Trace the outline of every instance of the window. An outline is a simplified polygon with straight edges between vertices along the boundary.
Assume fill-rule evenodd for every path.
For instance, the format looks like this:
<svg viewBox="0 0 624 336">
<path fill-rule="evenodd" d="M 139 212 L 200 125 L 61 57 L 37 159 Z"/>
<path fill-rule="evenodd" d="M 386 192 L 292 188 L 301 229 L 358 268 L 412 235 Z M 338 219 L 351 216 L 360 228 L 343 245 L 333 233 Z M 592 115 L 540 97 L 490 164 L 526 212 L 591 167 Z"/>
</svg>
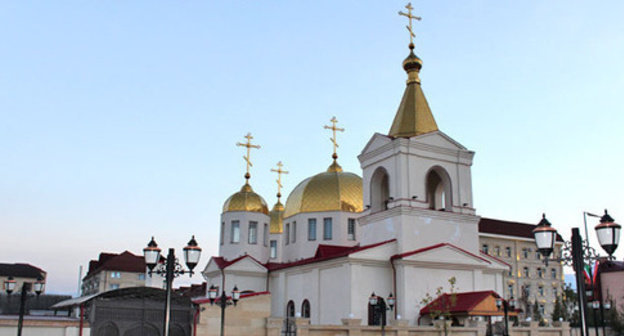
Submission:
<svg viewBox="0 0 624 336">
<path fill-rule="evenodd" d="M 301 314 L 303 318 L 310 318 L 310 304 L 308 300 L 306 299 L 304 299 L 301 309 Z"/>
<path fill-rule="evenodd" d="M 290 224 L 288 223 L 286 224 L 284 240 L 285 241 L 285 245 L 287 245 L 289 244 L 290 236 Z"/>
<path fill-rule="evenodd" d="M 543 273 L 542 268 L 537 268 L 537 275 L 539 278 L 543 278 Z"/>
<path fill-rule="evenodd" d="M 146 277 L 145 273 L 142 273 L 138 274 L 138 279 L 141 280 L 145 280 L 146 278 Z"/>
<path fill-rule="evenodd" d="M 508 285 L 508 291 L 509 297 L 513 297 L 514 295 L 514 290 L 513 285 Z"/>
<path fill-rule="evenodd" d="M 220 245 L 223 245 L 224 243 L 224 236 L 225 226 L 225 222 L 222 222 L 221 224 L 220 241 Z"/>
<path fill-rule="evenodd" d="M 507 257 L 511 257 L 511 247 L 507 247 L 506 246 L 505 251 Z"/>
<path fill-rule="evenodd" d="M 526 297 L 530 296 L 531 292 L 531 286 L 529 285 L 525 285 L 524 288 L 524 294 Z"/>
<path fill-rule="evenodd" d="M 494 255 L 496 256 L 500 256 L 501 254 L 500 246 L 496 246 L 494 249 Z"/>
<path fill-rule="evenodd" d="M 233 220 L 231 223 L 231 233 L 230 237 L 231 239 L 231 243 L 239 243 L 240 239 L 240 224 L 238 220 Z"/>
<path fill-rule="evenodd" d="M 483 244 L 482 247 L 482 252 L 486 254 L 488 254 L 489 248 L 487 244 Z"/>
<path fill-rule="evenodd" d="M 119 272 L 111 272 L 111 278 L 121 278 L 121 273 Z"/>
<path fill-rule="evenodd" d="M 120 285 L 118 284 L 110 284 L 110 288 L 111 290 L 118 289 L 119 289 Z"/>
<path fill-rule="evenodd" d="M 551 275 L 552 279 L 557 279 L 557 270 L 554 268 L 552 268 L 551 271 Z"/>
<path fill-rule="evenodd" d="M 544 305 L 542 304 L 540 304 L 538 310 L 539 308 L 540 315 L 542 315 L 543 316 L 545 312 L 544 307 Z"/>
<path fill-rule="evenodd" d="M 257 227 L 258 223 L 254 221 L 250 221 L 249 223 L 248 234 L 248 243 L 251 244 L 257 244 Z"/>
<path fill-rule="evenodd" d="M 296 221 L 293 221 L 292 226 L 292 243 L 295 243 L 296 241 L 296 235 L 297 229 L 296 231 L 297 226 L 296 225 Z"/>
<path fill-rule="evenodd" d="M 308 221 L 308 240 L 311 241 L 315 241 L 316 239 L 316 219 L 314 218 L 309 218 Z"/>
<path fill-rule="evenodd" d="M 528 267 L 524 267 L 523 270 L 523 276 L 527 278 L 529 277 L 529 269 Z"/>
<path fill-rule="evenodd" d="M 528 250 L 527 248 L 523 248 L 522 250 L 522 254 L 523 258 L 527 259 L 528 257 Z"/>
<path fill-rule="evenodd" d="M 544 290 L 543 286 L 539 286 L 538 288 L 538 292 L 540 296 L 543 296 L 544 294 Z"/>
<path fill-rule="evenodd" d="M 265 247 L 268 246 L 269 235 L 268 224 L 266 223 L 264 224 L 263 235 L 263 244 Z"/>
<path fill-rule="evenodd" d="M 348 240 L 356 240 L 355 231 L 355 219 L 351 218 L 348 219 L 347 234 Z"/>
<path fill-rule="evenodd" d="M 324 240 L 331 240 L 332 238 L 332 228 L 333 230 L 332 218 L 324 218 L 323 237 Z"/>
<path fill-rule="evenodd" d="M 537 249 L 535 252 L 535 256 L 537 260 L 540 260 L 541 259 L 541 255 L 539 251 Z"/>
<path fill-rule="evenodd" d="M 295 315 L 295 306 L 293 301 L 291 300 L 287 303 L 286 312 L 287 317 L 294 317 Z"/>
<path fill-rule="evenodd" d="M 513 268 L 510 267 L 508 272 L 508 276 L 511 277 L 513 276 Z"/>
<path fill-rule="evenodd" d="M 553 287 L 553 291 L 552 289 L 553 295 L 555 298 L 558 297 L 558 289 L 557 287 Z"/>
<path fill-rule="evenodd" d="M 271 240 L 270 243 L 270 258 L 274 259 L 275 258 L 277 257 L 277 241 L 275 240 Z"/>
</svg>

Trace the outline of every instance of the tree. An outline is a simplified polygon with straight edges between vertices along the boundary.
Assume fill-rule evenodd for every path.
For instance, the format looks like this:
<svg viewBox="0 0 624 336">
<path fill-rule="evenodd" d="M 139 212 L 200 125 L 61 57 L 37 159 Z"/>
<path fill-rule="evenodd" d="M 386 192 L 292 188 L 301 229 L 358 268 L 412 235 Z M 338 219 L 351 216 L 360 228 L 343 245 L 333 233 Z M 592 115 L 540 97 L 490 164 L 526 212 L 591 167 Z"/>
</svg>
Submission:
<svg viewBox="0 0 624 336">
<path fill-rule="evenodd" d="M 450 286 L 449 291 L 450 294 L 447 302 L 441 302 L 437 306 L 431 307 L 429 315 L 432 320 L 440 319 L 446 320 L 450 320 L 452 316 L 451 309 L 455 306 L 457 299 L 455 291 L 456 277 L 452 277 L 447 280 Z M 436 289 L 435 298 L 428 292 L 426 293 L 424 298 L 421 301 L 421 305 L 426 306 L 444 294 L 442 285 Z M 443 328 L 445 336 L 449 335 L 448 334 L 447 325 L 445 321 Z"/>
<path fill-rule="evenodd" d="M 532 310 L 532 320 L 538 322 L 539 322 L 540 326 L 544 324 L 543 317 L 539 308 L 539 306 L 537 300 L 536 300 L 533 305 Z"/>
<path fill-rule="evenodd" d="M 551 315 L 551 319 L 553 322 L 561 320 L 565 320 L 565 310 L 561 301 L 557 296 L 554 306 L 553 311 Z"/>
</svg>

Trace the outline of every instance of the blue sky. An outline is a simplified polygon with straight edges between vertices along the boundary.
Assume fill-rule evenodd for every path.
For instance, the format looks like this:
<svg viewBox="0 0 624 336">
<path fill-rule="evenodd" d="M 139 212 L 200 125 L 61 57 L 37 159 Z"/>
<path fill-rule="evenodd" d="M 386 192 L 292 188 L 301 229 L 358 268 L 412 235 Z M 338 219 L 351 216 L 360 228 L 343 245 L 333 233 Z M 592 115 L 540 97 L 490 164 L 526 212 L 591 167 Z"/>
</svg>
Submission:
<svg viewBox="0 0 624 336">
<path fill-rule="evenodd" d="M 269 171 L 280 159 L 291 173 L 285 177 L 285 196 L 301 180 L 325 169 L 331 162 L 330 134 L 322 128 L 335 115 L 347 132 L 339 135 L 339 161 L 345 170 L 362 174 L 356 157 L 374 132 L 387 132 L 402 96 L 406 76 L 400 65 L 408 52 L 404 18 L 397 15 L 405 1 L 271 1 L 183 2 L 149 1 L 117 2 L 95 1 L 0 1 L 0 121 L 0 262 L 28 262 L 48 270 L 48 289 L 52 292 L 76 292 L 79 267 L 102 252 L 141 251 L 153 234 L 162 247 L 182 248 L 193 233 L 205 251 L 199 269 L 218 251 L 218 223 L 223 201 L 243 184 L 243 150 L 234 146 L 249 131 L 263 148 L 253 153 L 252 186 L 272 205 L 275 201 L 275 176 Z M 415 13 L 424 19 L 415 24 L 417 55 L 423 59 L 422 85 L 440 129 L 476 153 L 472 171 L 475 206 L 481 216 L 537 223 L 543 211 L 566 237 L 571 226 L 583 226 L 582 211 L 600 212 L 606 207 L 620 223 L 624 217 L 622 166 L 624 63 L 624 4 L 620 1 L 513 1 L 414 1 Z"/>
</svg>

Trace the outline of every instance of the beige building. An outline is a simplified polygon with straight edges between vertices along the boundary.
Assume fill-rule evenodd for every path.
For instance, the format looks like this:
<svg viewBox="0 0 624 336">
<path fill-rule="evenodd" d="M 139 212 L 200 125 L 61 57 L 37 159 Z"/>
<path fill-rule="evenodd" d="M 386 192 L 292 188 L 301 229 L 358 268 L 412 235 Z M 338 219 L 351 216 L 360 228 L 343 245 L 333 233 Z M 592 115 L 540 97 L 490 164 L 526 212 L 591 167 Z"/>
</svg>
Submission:
<svg viewBox="0 0 624 336">
<path fill-rule="evenodd" d="M 512 297 L 516 299 L 520 309 L 527 313 L 536 300 L 543 317 L 549 321 L 553 310 L 555 299 L 563 294 L 564 278 L 561 262 L 549 262 L 547 267 L 537 250 L 532 231 L 536 225 L 485 218 L 481 218 L 479 225 L 479 239 L 481 250 L 489 255 L 499 259 L 510 265 L 509 272 L 504 275 L 504 298 L 508 299 Z M 562 241 L 560 236 L 553 255 L 558 256 L 562 246 Z"/>
<path fill-rule="evenodd" d="M 89 269 L 87 275 L 83 278 L 82 287 L 82 296 L 89 295 L 111 290 L 122 288 L 142 286 L 150 286 L 154 283 L 161 287 L 163 282 L 158 283 L 157 279 L 163 279 L 155 274 L 154 278 L 150 279 L 146 272 L 146 267 L 143 256 L 138 256 L 126 251 L 120 254 L 106 253 L 100 253 L 98 260 L 91 260 L 89 264 Z"/>
<path fill-rule="evenodd" d="M 20 291 L 24 283 L 33 283 L 40 279 L 45 281 L 47 273 L 43 270 L 30 264 L 20 263 L 11 264 L 5 263 L 0 263 L 0 285 L 3 286 L 5 282 L 11 278 L 16 282 L 15 291 Z M 34 289 L 32 285 L 30 288 L 30 292 L 34 293 Z M 5 293 L 3 287 L 1 293 Z M 45 293 L 45 286 L 43 290 Z"/>
</svg>

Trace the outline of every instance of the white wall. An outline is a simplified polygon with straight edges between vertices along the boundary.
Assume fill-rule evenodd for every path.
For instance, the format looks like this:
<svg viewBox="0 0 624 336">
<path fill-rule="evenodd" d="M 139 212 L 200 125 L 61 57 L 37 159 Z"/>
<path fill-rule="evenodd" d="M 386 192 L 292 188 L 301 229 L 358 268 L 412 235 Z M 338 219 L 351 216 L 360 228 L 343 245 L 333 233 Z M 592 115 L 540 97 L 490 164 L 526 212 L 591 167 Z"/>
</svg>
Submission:
<svg viewBox="0 0 624 336">
<path fill-rule="evenodd" d="M 234 259 L 242 255 L 247 254 L 252 256 L 261 262 L 267 262 L 269 259 L 269 239 L 267 239 L 267 245 L 264 244 L 264 225 L 269 225 L 270 221 L 270 216 L 257 212 L 247 212 L 238 211 L 234 212 L 226 212 L 221 215 L 221 222 L 226 224 L 223 226 L 224 232 L 220 233 L 223 238 L 223 243 L 220 247 L 218 254 L 228 260 Z M 248 244 L 249 223 L 252 221 L 257 222 L 257 244 Z M 238 243 L 232 243 L 231 230 L 231 223 L 235 220 L 239 221 L 240 234 Z"/>
</svg>

